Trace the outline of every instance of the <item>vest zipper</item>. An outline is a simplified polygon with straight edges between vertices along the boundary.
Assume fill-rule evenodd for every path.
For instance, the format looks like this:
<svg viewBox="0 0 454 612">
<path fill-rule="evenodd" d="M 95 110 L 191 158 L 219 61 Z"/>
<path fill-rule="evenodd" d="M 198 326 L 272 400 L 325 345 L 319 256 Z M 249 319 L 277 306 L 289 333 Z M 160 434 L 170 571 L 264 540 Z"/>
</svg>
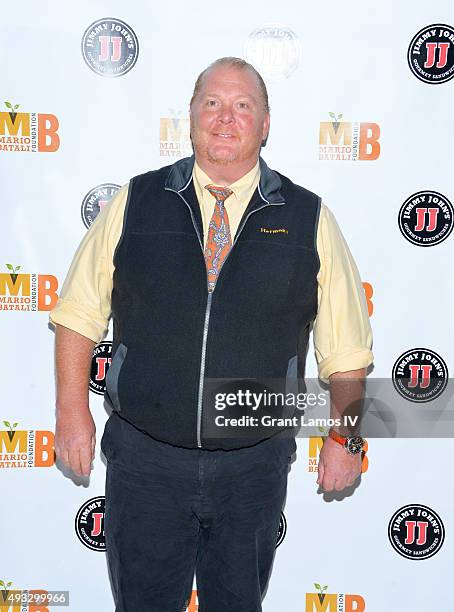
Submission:
<svg viewBox="0 0 454 612">
<path fill-rule="evenodd" d="M 206 348 L 211 308 L 212 297 L 218 281 L 212 291 L 208 291 L 207 301 L 205 313 L 202 344 L 198 394 L 197 409 L 197 444 L 198 448 L 202 448 L 201 435 L 202 408 L 203 400 L 203 386 L 205 375 L 205 370 Z M 223 262 L 223 267 L 239 237 L 247 221 L 251 215 L 268 206 L 279 206 L 285 203 L 271 203 L 264 198 L 260 192 L 261 198 L 267 203 L 252 211 L 250 211 L 237 231 L 235 238 L 229 251 Z M 188 203 L 181 193 L 172 189 L 166 187 L 165 190 L 170 191 L 177 194 L 188 207 L 193 225 L 197 235 L 200 246 L 202 250 L 202 254 L 204 254 L 203 244 L 195 221 L 193 211 Z"/>
</svg>

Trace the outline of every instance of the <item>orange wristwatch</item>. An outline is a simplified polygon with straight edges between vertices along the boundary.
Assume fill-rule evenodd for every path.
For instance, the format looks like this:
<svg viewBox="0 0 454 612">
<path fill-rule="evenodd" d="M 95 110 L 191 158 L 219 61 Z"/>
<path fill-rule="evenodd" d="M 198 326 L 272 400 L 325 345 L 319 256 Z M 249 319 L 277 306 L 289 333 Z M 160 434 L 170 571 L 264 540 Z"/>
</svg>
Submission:
<svg viewBox="0 0 454 612">
<path fill-rule="evenodd" d="M 330 430 L 328 436 L 343 446 L 348 454 L 355 455 L 362 452 L 363 448 L 365 444 L 365 439 L 360 436 L 350 437 L 348 438 L 344 437 L 332 430 Z"/>
</svg>

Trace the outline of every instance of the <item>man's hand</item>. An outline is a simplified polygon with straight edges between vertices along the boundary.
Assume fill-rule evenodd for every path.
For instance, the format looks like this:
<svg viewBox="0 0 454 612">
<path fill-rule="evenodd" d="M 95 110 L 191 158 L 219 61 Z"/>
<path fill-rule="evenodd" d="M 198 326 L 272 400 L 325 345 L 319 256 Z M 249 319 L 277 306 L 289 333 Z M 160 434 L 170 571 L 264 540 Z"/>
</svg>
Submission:
<svg viewBox="0 0 454 612">
<path fill-rule="evenodd" d="M 57 459 L 72 470 L 78 476 L 90 476 L 91 465 L 94 458 L 95 446 L 95 424 L 88 408 L 82 410 L 76 410 L 72 412 L 65 411 L 57 412 L 55 439 L 55 448 Z"/>
<path fill-rule="evenodd" d="M 95 425 L 89 409 L 89 385 L 90 369 L 95 342 L 70 329 L 56 324 L 55 352 L 56 364 L 56 424 L 55 447 L 57 458 L 65 465 L 71 468 L 77 476 L 89 476 L 95 448 Z"/>
<path fill-rule="evenodd" d="M 362 454 L 349 455 L 343 447 L 338 442 L 327 436 L 320 452 L 318 467 L 318 476 L 317 483 L 326 492 L 335 490 L 340 491 L 346 487 L 353 485 L 356 480 L 361 474 L 361 468 Z"/>
</svg>

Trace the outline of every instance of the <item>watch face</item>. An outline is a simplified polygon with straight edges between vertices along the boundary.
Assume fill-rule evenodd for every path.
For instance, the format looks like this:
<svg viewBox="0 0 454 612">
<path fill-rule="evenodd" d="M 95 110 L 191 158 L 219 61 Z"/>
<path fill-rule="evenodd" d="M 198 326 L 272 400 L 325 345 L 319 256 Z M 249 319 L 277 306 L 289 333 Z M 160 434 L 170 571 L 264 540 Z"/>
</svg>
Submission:
<svg viewBox="0 0 454 612">
<path fill-rule="evenodd" d="M 358 436 L 350 438 L 346 440 L 346 449 L 348 453 L 353 455 L 356 454 L 360 453 L 362 450 L 364 445 L 364 441 L 362 437 Z"/>
</svg>

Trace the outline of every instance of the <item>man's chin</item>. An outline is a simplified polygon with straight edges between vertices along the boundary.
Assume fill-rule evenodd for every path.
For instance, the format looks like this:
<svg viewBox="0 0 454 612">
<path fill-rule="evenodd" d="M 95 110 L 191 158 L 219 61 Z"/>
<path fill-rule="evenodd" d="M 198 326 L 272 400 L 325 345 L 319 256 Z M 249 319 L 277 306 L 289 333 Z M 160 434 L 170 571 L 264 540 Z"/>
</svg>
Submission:
<svg viewBox="0 0 454 612">
<path fill-rule="evenodd" d="M 207 156 L 209 161 L 214 164 L 225 165 L 232 163 L 238 160 L 238 152 L 226 149 L 211 149 L 207 151 Z"/>
</svg>

